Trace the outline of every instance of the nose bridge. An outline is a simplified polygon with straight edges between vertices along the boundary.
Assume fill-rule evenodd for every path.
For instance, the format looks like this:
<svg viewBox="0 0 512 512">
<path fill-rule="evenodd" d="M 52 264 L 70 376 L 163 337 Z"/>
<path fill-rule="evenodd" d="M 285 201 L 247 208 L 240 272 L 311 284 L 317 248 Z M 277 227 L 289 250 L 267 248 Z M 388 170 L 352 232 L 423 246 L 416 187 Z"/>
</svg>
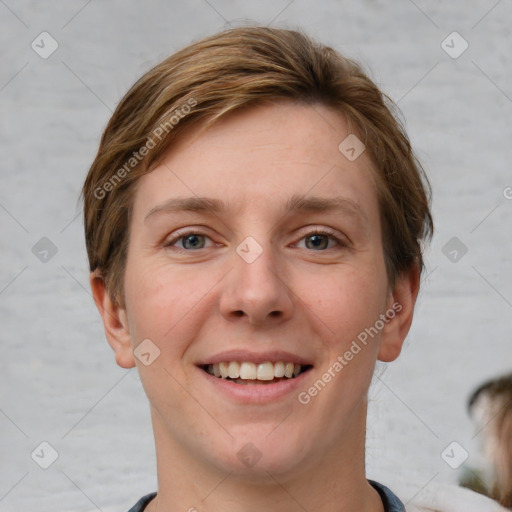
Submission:
<svg viewBox="0 0 512 512">
<path fill-rule="evenodd" d="M 229 277 L 229 284 L 225 289 L 221 307 L 223 314 L 231 319 L 243 317 L 253 324 L 260 324 L 266 321 L 287 318 L 291 313 L 293 305 L 288 288 L 279 274 L 282 266 L 277 254 L 273 254 L 270 242 L 259 243 L 254 237 L 246 237 L 236 248 L 233 255 L 233 269 Z"/>
</svg>

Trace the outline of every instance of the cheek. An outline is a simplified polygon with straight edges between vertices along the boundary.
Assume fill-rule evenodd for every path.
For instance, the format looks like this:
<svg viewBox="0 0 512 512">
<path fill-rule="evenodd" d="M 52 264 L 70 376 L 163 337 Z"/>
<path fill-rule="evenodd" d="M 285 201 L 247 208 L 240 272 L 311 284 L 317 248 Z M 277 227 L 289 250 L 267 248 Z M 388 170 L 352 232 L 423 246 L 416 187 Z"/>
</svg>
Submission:
<svg viewBox="0 0 512 512">
<path fill-rule="evenodd" d="M 156 358 L 148 365 L 136 358 L 136 362 L 142 384 L 151 403 L 177 411 L 180 407 L 180 401 L 187 397 L 182 395 L 183 391 L 177 383 L 185 380 L 180 365 L 191 340 L 194 339 L 203 321 L 201 317 L 204 310 L 200 297 L 206 292 L 196 286 L 199 279 L 182 272 L 171 272 L 168 268 L 148 266 L 144 267 L 127 266 L 125 285 L 126 304 L 132 344 L 134 350 L 144 340 L 149 339 L 156 347 Z"/>
<path fill-rule="evenodd" d="M 145 266 L 127 265 L 125 288 L 127 311 L 132 337 L 132 341 L 135 345 L 143 339 L 148 338 L 154 341 L 162 351 L 175 351 L 180 349 L 180 340 L 187 340 L 190 336 L 189 330 L 197 329 L 201 322 L 197 320 L 204 308 L 205 300 L 212 283 L 204 277 L 199 276 L 197 272 L 189 272 L 181 269 L 177 271 L 164 265 L 149 265 Z"/>
<path fill-rule="evenodd" d="M 385 308 L 387 293 L 387 283 L 377 265 L 366 270 L 347 266 L 314 275 L 304 275 L 299 279 L 302 283 L 297 294 L 309 315 L 325 336 L 321 336 L 329 346 L 340 349 L 348 343 L 357 338 L 358 334 L 375 323 Z"/>
</svg>

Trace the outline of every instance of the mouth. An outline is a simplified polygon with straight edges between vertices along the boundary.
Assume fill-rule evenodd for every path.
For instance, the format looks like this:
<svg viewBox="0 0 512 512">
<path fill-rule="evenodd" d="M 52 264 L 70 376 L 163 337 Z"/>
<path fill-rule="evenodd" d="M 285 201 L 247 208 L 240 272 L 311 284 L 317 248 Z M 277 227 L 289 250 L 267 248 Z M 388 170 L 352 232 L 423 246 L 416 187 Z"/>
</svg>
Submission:
<svg viewBox="0 0 512 512">
<path fill-rule="evenodd" d="M 309 364 L 300 364 L 287 361 L 268 361 L 260 363 L 256 363 L 248 361 L 222 361 L 222 362 L 200 365 L 201 369 L 213 377 L 241 385 L 265 385 L 274 384 L 283 381 L 290 381 L 309 371 L 313 366 Z"/>
</svg>

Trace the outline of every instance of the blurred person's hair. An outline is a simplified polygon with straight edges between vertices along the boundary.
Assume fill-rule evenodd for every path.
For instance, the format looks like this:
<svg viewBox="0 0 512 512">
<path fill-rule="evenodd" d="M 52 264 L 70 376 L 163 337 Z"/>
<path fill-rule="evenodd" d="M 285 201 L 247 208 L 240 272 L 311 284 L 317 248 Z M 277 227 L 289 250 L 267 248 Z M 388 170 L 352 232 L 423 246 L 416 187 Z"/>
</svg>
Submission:
<svg viewBox="0 0 512 512">
<path fill-rule="evenodd" d="M 482 440 L 483 456 L 483 467 L 474 469 L 466 473 L 462 481 L 462 485 L 489 496 L 499 502 L 503 507 L 512 508 L 512 373 L 486 382 L 479 386 L 472 394 L 468 401 L 468 410 L 477 427 L 477 432 Z"/>
<path fill-rule="evenodd" d="M 363 143 L 370 159 L 380 207 L 383 246 L 389 283 L 392 288 L 399 273 L 414 267 L 423 268 L 422 242 L 432 236 L 432 220 L 429 208 L 430 187 L 422 169 L 414 154 L 395 105 L 368 77 L 359 65 L 326 46 L 316 43 L 300 32 L 274 28 L 247 27 L 228 30 L 190 45 L 158 64 L 134 84 L 118 105 L 103 134 L 98 152 L 83 187 L 85 235 L 90 268 L 103 278 L 112 300 L 123 306 L 123 285 L 132 207 L 139 178 L 153 169 L 166 151 L 185 130 L 192 127 L 199 132 L 227 114 L 254 105 L 289 101 L 314 106 L 320 104 L 331 108 L 347 118 L 350 129 Z"/>
</svg>

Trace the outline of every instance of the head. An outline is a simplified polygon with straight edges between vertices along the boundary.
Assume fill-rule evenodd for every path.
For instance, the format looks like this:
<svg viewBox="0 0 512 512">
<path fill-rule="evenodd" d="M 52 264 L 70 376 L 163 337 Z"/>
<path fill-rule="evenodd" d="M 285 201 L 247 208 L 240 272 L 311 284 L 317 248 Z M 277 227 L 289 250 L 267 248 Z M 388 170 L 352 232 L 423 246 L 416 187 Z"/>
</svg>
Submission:
<svg viewBox="0 0 512 512">
<path fill-rule="evenodd" d="M 422 266 L 422 242 L 432 234 L 428 184 L 392 104 L 356 63 L 294 31 L 253 27 L 230 30 L 193 44 L 154 67 L 128 91 L 111 118 L 83 188 L 86 240 L 94 295 L 119 364 L 127 368 L 137 364 L 152 407 L 157 441 L 182 447 L 195 456 L 225 469 L 243 465 L 231 447 L 257 446 L 274 472 L 312 463 L 345 435 L 356 435 L 364 422 L 366 393 L 376 359 L 390 361 L 397 357 L 411 322 Z M 273 399 L 268 385 L 264 401 L 229 388 L 227 395 L 212 382 L 219 362 L 265 363 L 267 357 L 275 362 L 295 362 L 302 372 L 288 388 L 277 386 Z M 144 342 L 158 357 L 147 366 L 132 354 Z M 275 427 L 289 408 L 288 433 Z M 196 425 L 198 416 L 216 432 L 207 434 Z M 223 413 L 215 420 L 202 402 Z M 318 422 L 333 425 L 319 434 Z M 303 398 L 290 401 L 288 390 Z"/>
<path fill-rule="evenodd" d="M 468 401 L 468 411 L 474 422 L 481 441 L 486 468 L 483 476 L 487 487 L 486 493 L 506 507 L 512 507 L 512 373 L 488 381 L 479 386 L 471 395 Z"/>
</svg>

